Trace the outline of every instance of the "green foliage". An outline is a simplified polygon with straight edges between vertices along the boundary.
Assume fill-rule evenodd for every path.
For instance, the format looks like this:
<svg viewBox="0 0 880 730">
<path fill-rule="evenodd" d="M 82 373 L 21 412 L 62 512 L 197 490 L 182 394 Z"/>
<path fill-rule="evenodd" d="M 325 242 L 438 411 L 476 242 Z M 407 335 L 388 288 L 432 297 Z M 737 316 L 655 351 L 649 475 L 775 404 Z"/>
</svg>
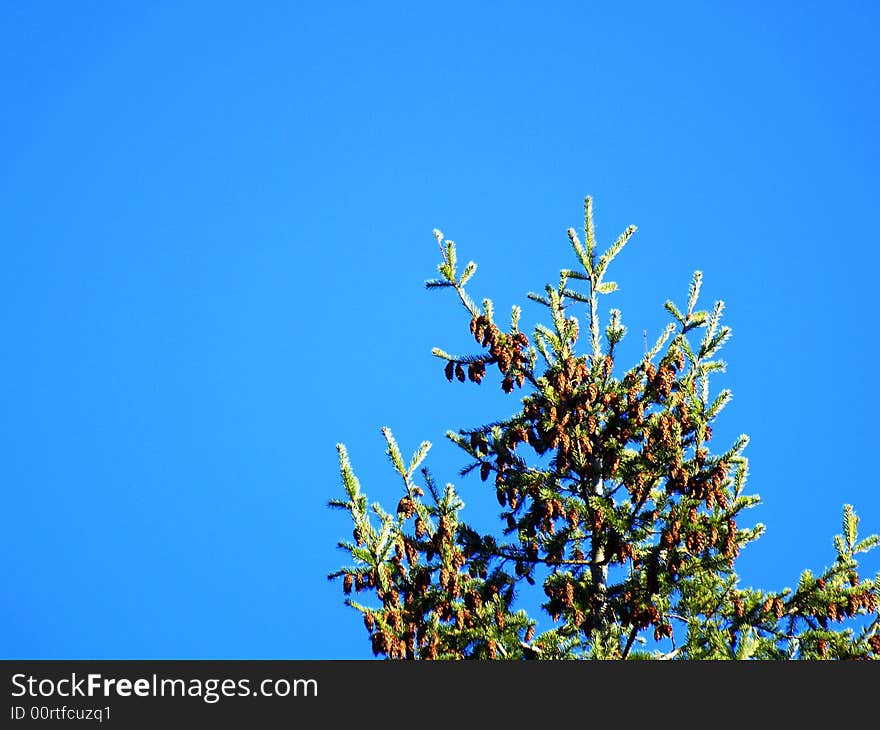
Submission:
<svg viewBox="0 0 880 730">
<path fill-rule="evenodd" d="M 604 280 L 608 267 L 636 231 L 630 227 L 597 257 L 591 198 L 586 199 L 583 243 L 573 228 L 567 234 L 580 269 L 562 269 L 558 284 L 528 298 L 549 310 L 549 322 L 537 325 L 530 338 L 518 328 L 520 309 L 514 306 L 509 330 L 498 327 L 490 299 L 478 307 L 464 288 L 478 268 L 472 261 L 458 274 L 456 245 L 434 231 L 441 254 L 440 278 L 426 282 L 429 288 L 453 289 L 470 317 L 469 329 L 479 349 L 475 354 L 453 356 L 436 347 L 447 380 L 479 384 L 496 367 L 504 393 L 520 392 L 519 411 L 504 420 L 447 434 L 467 457 L 462 473 L 477 472 L 499 501 L 503 539 L 476 530 L 461 519 L 462 503 L 451 483 L 439 490 L 423 463 L 431 444 L 423 442 L 407 463 L 389 428 L 382 428 L 389 459 L 404 488 L 394 515 L 368 503 L 341 444 L 338 448 L 345 499 L 330 504 L 348 512 L 353 524 L 353 540 L 338 543 L 352 562 L 329 576 L 341 580 L 347 603 L 362 613 L 374 653 L 390 658 L 593 659 L 799 659 L 880 657 L 877 579 L 861 579 L 855 556 L 876 546 L 877 535 L 859 541 L 854 508 L 844 505 L 842 534 L 835 538 L 836 561 L 817 578 L 805 570 L 796 588 L 772 593 L 741 587 L 733 565 L 743 546 L 758 538 L 764 526 L 740 527 L 741 516 L 760 499 L 743 493 L 748 472 L 745 436 L 711 454 L 712 424 L 733 395 L 727 389 L 710 398 L 710 377 L 726 368 L 717 356 L 732 331 L 721 323 L 724 304 L 697 311 L 703 274 L 695 272 L 684 311 L 670 300 L 664 305 L 673 320 L 639 362 L 615 375 L 615 347 L 627 333 L 619 310 L 612 309 L 604 330 L 599 317 L 599 297 L 614 292 L 616 283 Z M 541 590 L 552 628 L 536 635 L 536 622 L 513 604 L 519 591 Z M 576 353 L 581 324 L 571 311 L 585 304 L 590 341 L 587 354 Z M 378 602 L 368 606 L 351 595 L 374 594 Z"/>
</svg>

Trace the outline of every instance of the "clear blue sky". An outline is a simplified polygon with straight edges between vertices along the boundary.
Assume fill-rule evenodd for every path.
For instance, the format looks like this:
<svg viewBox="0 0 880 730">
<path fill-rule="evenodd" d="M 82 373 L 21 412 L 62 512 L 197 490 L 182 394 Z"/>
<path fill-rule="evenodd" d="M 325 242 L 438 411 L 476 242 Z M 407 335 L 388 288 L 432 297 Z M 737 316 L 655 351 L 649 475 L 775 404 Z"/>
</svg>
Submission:
<svg viewBox="0 0 880 730">
<path fill-rule="evenodd" d="M 729 371 L 715 382 L 736 394 L 716 429 L 716 447 L 750 433 L 751 489 L 765 501 L 748 515 L 769 530 L 739 561 L 744 584 L 777 589 L 831 562 L 843 502 L 854 502 L 866 532 L 880 532 L 876 403 L 878 351 L 877 298 L 880 95 L 875 3 L 432 3 L 31 3 L 0 3 L 0 292 L 0 454 L 4 523 L 0 536 L 0 655 L 9 658 L 371 658 L 363 625 L 325 575 L 344 561 L 334 542 L 351 531 L 343 514 L 326 509 L 326 499 L 341 494 L 334 444 L 344 440 L 369 496 L 393 504 L 400 495 L 384 456 L 379 426 L 391 425 L 407 453 L 424 437 L 436 443 L 429 462 L 439 480 L 457 482 L 475 522 L 494 519 L 494 498 L 475 477 L 458 478 L 461 461 L 444 431 L 510 414 L 515 405 L 496 388 L 448 384 L 430 348 L 468 349 L 466 322 L 450 297 L 422 289 L 438 261 L 431 229 L 438 226 L 481 266 L 472 288 L 505 312 L 572 263 L 564 229 L 582 224 L 582 198 L 594 195 L 599 236 L 606 243 L 631 222 L 640 229 L 615 266 L 621 290 L 604 301 L 623 310 L 632 356 L 665 324 L 664 299 L 683 300 L 692 270 L 703 270 L 707 303 L 722 297 L 734 335 L 726 351 Z"/>
</svg>

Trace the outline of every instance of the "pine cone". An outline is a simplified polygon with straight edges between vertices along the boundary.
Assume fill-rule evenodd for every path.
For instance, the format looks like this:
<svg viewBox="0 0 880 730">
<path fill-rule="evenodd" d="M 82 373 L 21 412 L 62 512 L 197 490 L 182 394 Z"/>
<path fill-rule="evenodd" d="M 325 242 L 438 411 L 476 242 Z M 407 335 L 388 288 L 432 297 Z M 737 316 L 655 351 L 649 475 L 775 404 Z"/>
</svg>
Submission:
<svg viewBox="0 0 880 730">
<path fill-rule="evenodd" d="M 850 594 L 847 598 L 847 613 L 851 616 L 855 615 L 858 611 L 861 605 L 861 602 L 856 595 Z"/>
<path fill-rule="evenodd" d="M 833 603 L 829 603 L 826 609 L 827 614 L 828 618 L 833 621 L 837 621 L 841 619 L 841 617 L 839 614 L 837 605 Z"/>
<path fill-rule="evenodd" d="M 415 512 L 415 506 L 412 499 L 406 495 L 399 502 L 397 508 L 397 513 L 401 515 L 406 519 L 412 516 Z"/>
<path fill-rule="evenodd" d="M 510 490 L 508 498 L 508 504 L 512 510 L 516 510 L 518 503 L 519 494 L 518 489 L 514 488 Z"/>
<path fill-rule="evenodd" d="M 742 600 L 739 596 L 734 596 L 732 600 L 734 611 L 735 617 L 741 618 L 744 614 L 744 608 Z"/>
<path fill-rule="evenodd" d="M 418 559 L 418 553 L 416 548 L 409 541 L 405 541 L 405 551 L 407 560 L 410 565 L 411 566 L 415 565 Z"/>
<path fill-rule="evenodd" d="M 677 349 L 675 354 L 674 361 L 676 365 L 678 370 L 683 369 L 685 364 L 685 355 L 681 349 Z"/>
</svg>

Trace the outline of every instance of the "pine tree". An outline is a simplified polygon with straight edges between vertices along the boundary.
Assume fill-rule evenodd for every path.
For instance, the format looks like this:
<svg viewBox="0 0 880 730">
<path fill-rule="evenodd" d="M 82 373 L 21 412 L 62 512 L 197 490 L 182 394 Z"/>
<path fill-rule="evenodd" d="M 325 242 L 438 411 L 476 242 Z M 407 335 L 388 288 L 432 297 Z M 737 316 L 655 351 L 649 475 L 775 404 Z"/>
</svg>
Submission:
<svg viewBox="0 0 880 730">
<path fill-rule="evenodd" d="M 508 329 L 496 323 L 491 300 L 476 304 L 465 288 L 478 267 L 471 261 L 459 272 L 456 245 L 434 230 L 441 252 L 440 277 L 425 283 L 429 289 L 452 289 L 467 312 L 477 354 L 454 356 L 435 348 L 447 380 L 480 384 L 496 367 L 503 392 L 522 396 L 516 415 L 480 427 L 447 434 L 468 457 L 462 473 L 477 472 L 500 504 L 501 530 L 482 534 L 461 519 L 462 502 L 451 483 L 441 489 L 423 464 L 431 443 L 422 443 L 407 464 L 389 428 L 382 429 L 390 462 L 402 484 L 402 495 L 393 513 L 367 501 L 342 444 L 338 448 L 345 497 L 329 503 L 348 512 L 354 525 L 352 540 L 339 542 L 351 563 L 328 577 L 341 580 L 347 603 L 361 613 L 375 654 L 392 659 L 634 659 L 851 659 L 880 658 L 879 577 L 862 579 L 856 557 L 877 545 L 877 535 L 858 540 L 855 510 L 846 504 L 834 562 L 818 576 L 804 570 L 795 589 L 768 592 L 740 587 L 734 564 L 742 547 L 759 537 L 764 526 L 741 527 L 742 513 L 760 500 L 744 492 L 747 477 L 746 436 L 712 454 L 712 424 L 731 397 L 729 389 L 710 394 L 709 377 L 726 369 L 718 354 L 732 331 L 721 322 L 724 303 L 698 309 L 702 273 L 694 273 L 685 306 L 665 302 L 672 321 L 637 364 L 615 375 L 615 349 L 626 333 L 619 311 L 612 309 L 603 330 L 599 315 L 599 297 L 617 289 L 606 277 L 610 265 L 637 229 L 629 226 L 602 255 L 597 254 L 590 197 L 586 199 L 583 239 L 571 228 L 567 233 L 578 267 L 561 271 L 558 284 L 528 297 L 548 310 L 549 324 L 536 326 L 530 338 L 519 329 L 520 308 L 514 307 Z M 543 608 L 552 620 L 552 628 L 536 634 L 536 621 L 516 605 L 520 591 L 543 590 Z M 586 354 L 576 353 L 581 328 L 571 310 L 586 311 Z"/>
</svg>

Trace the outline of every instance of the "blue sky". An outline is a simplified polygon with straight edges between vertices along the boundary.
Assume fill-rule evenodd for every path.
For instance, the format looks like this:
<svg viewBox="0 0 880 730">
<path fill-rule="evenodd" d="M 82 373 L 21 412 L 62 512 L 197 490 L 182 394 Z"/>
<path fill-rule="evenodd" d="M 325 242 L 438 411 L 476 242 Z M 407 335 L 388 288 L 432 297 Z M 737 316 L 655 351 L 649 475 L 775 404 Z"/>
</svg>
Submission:
<svg viewBox="0 0 880 730">
<path fill-rule="evenodd" d="M 751 486 L 764 500 L 749 516 L 769 528 L 738 562 L 744 584 L 775 589 L 831 562 L 843 502 L 855 504 L 864 532 L 880 532 L 875 410 L 878 349 L 876 284 L 880 69 L 874 34 L 880 12 L 869 2 L 817 3 L 462 3 L 30 3 L 0 3 L 0 247 L 0 380 L 0 446 L 5 522 L 0 538 L 0 655 L 9 658 L 364 658 L 372 656 L 361 622 L 325 576 L 345 559 L 334 545 L 351 528 L 325 501 L 341 494 L 334 444 L 344 441 L 369 496 L 393 505 L 399 489 L 384 456 L 380 426 L 390 425 L 407 453 L 425 438 L 436 444 L 428 461 L 438 479 L 457 483 L 476 525 L 493 521 L 495 497 L 474 477 L 457 477 L 462 461 L 443 433 L 511 413 L 516 405 L 495 387 L 449 385 L 430 349 L 467 350 L 467 324 L 452 298 L 422 289 L 437 264 L 436 226 L 481 266 L 471 288 L 504 312 L 573 264 L 564 230 L 581 225 L 583 196 L 593 194 L 600 240 L 608 242 L 632 222 L 640 231 L 615 263 L 620 290 L 604 303 L 622 309 L 632 356 L 665 325 L 664 300 L 683 300 L 693 269 L 703 270 L 705 303 L 724 298 L 734 335 L 726 350 L 729 371 L 715 382 L 735 392 L 716 429 L 716 448 L 743 432 L 750 434 Z"/>
</svg>

